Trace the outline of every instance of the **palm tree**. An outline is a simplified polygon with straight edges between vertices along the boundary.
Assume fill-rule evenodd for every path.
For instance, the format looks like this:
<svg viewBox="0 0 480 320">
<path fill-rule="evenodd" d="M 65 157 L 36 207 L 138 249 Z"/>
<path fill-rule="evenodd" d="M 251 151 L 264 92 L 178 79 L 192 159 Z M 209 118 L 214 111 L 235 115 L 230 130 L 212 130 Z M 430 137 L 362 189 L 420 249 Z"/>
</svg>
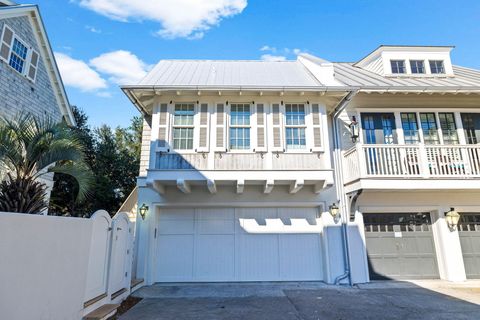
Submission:
<svg viewBox="0 0 480 320">
<path fill-rule="evenodd" d="M 22 113 L 12 120 L 0 117 L 0 181 L 3 171 L 4 179 L 0 184 L 0 211 L 28 213 L 39 213 L 47 209 L 48 205 L 46 198 L 46 185 L 37 179 L 50 172 L 67 174 L 73 177 L 78 185 L 77 201 L 85 197 L 93 176 L 88 165 L 84 162 L 85 156 L 83 146 L 75 131 L 70 129 L 64 122 L 57 122 L 48 117 L 39 118 L 27 113 Z"/>
</svg>

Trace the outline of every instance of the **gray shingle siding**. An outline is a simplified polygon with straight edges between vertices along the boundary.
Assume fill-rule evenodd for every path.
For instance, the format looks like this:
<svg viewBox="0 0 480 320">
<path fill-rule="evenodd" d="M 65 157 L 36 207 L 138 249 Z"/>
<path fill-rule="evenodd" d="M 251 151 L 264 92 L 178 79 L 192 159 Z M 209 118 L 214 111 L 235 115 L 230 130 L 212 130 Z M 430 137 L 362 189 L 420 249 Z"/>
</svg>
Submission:
<svg viewBox="0 0 480 320">
<path fill-rule="evenodd" d="M 0 61 L 0 115 L 9 118 L 13 117 L 21 111 L 27 111 L 37 115 L 47 115 L 60 121 L 61 117 L 60 107 L 57 102 L 43 59 L 39 59 L 39 65 L 35 83 L 29 80 L 2 61 Z M 18 17 L 14 18 L 0 19 L 0 30 L 2 30 L 5 23 L 24 41 L 36 51 L 41 53 L 38 43 L 37 43 L 33 29 L 27 17 Z"/>
</svg>

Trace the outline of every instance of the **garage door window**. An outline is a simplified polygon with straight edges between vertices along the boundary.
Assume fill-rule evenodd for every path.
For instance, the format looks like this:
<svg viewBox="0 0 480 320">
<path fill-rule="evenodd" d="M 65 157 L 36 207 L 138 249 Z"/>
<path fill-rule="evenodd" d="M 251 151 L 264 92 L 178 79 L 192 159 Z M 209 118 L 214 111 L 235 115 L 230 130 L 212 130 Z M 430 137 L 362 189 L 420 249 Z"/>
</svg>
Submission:
<svg viewBox="0 0 480 320">
<path fill-rule="evenodd" d="M 470 231 L 474 232 L 476 231 L 480 231 L 480 214 L 470 213 L 462 213 L 460 219 L 458 226 L 458 230 L 461 231 Z"/>
<path fill-rule="evenodd" d="M 364 217 L 365 232 L 390 232 L 401 231 L 405 232 L 422 231 L 430 231 L 431 219 L 429 213 L 418 213 L 414 214 L 408 213 L 390 213 L 388 214 L 381 213 L 377 214 L 369 214 Z"/>
</svg>

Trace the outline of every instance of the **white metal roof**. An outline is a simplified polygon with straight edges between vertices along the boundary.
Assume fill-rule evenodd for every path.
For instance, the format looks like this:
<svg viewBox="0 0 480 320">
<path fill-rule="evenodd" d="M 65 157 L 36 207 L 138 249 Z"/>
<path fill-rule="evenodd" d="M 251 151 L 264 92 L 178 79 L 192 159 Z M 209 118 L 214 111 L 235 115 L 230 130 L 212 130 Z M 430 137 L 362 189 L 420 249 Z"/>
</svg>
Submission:
<svg viewBox="0 0 480 320">
<path fill-rule="evenodd" d="M 135 86 L 151 86 L 157 88 L 211 88 L 220 89 L 224 88 L 247 89 L 270 88 L 309 88 L 314 89 L 323 86 L 308 70 L 300 61 L 242 61 L 188 60 L 162 60 Z"/>
<path fill-rule="evenodd" d="M 392 77 L 393 76 L 383 76 L 367 70 L 354 66 L 353 63 L 334 63 L 335 77 L 337 80 L 348 86 L 355 87 L 362 89 L 387 89 L 410 90 L 470 90 L 480 90 L 480 70 L 471 69 L 458 66 L 453 66 L 454 76 L 411 76 L 413 75 Z"/>
</svg>

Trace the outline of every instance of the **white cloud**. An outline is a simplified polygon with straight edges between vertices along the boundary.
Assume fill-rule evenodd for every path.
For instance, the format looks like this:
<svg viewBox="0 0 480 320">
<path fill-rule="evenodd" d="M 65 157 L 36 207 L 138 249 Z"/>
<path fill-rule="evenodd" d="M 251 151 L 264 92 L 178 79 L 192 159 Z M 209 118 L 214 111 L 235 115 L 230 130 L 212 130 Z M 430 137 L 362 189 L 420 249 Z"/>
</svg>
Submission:
<svg viewBox="0 0 480 320">
<path fill-rule="evenodd" d="M 269 54 L 265 54 L 261 56 L 261 60 L 268 61 L 285 61 L 288 59 L 284 56 L 274 55 Z"/>
<path fill-rule="evenodd" d="M 87 65 L 84 61 L 75 59 L 63 53 L 55 52 L 55 56 L 63 81 L 65 85 L 77 88 L 85 92 L 90 91 L 94 91 L 107 88 L 107 82 L 94 70 Z"/>
<path fill-rule="evenodd" d="M 267 45 L 265 45 L 261 47 L 260 50 L 261 51 L 269 51 L 274 52 L 277 50 L 275 49 L 277 48 L 273 47 Z"/>
<path fill-rule="evenodd" d="M 99 72 L 108 76 L 109 76 L 109 80 L 117 84 L 137 84 L 146 74 L 147 70 L 149 67 L 135 55 L 129 51 L 119 50 L 118 51 L 108 52 L 90 60 L 90 64 Z"/>
<path fill-rule="evenodd" d="M 96 33 L 100 34 L 101 32 L 101 30 L 89 25 L 86 25 L 85 28 L 91 32 L 94 33 Z"/>
<path fill-rule="evenodd" d="M 162 27 L 157 33 L 164 38 L 172 38 L 183 37 L 193 39 L 202 37 L 204 32 L 214 26 L 218 25 L 222 19 L 233 16 L 242 12 L 247 5 L 247 0 L 146 0 L 142 1 L 122 0 L 79 0 L 80 5 L 91 10 L 115 20 L 125 21 L 138 20 L 149 20 L 159 22 Z"/>
</svg>

